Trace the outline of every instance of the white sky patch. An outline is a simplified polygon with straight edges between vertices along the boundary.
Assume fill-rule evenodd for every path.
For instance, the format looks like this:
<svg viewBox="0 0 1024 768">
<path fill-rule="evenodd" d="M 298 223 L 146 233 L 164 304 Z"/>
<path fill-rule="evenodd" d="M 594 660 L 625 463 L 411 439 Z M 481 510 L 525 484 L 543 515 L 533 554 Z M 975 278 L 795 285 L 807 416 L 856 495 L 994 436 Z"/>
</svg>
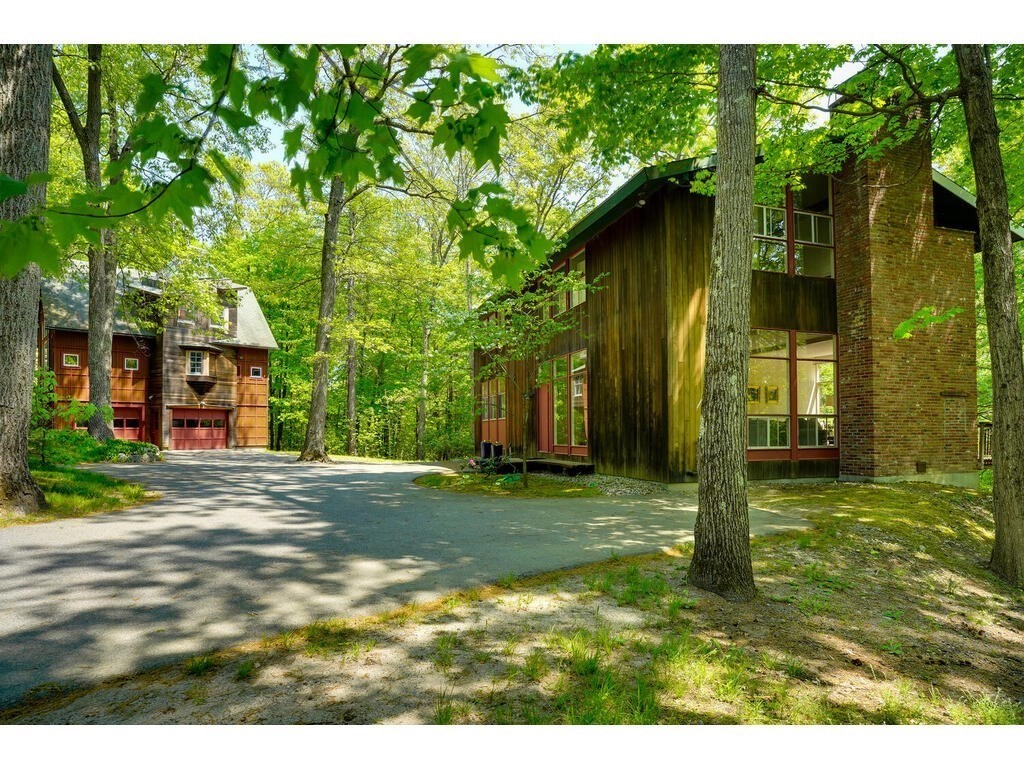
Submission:
<svg viewBox="0 0 1024 768">
<path fill-rule="evenodd" d="M 1012 5 L 992 0 L 977 0 L 971 3 L 936 0 L 926 5 L 879 0 L 861 0 L 854 4 L 826 4 L 816 0 L 779 0 L 769 6 L 734 0 L 704 3 L 669 0 L 636 0 L 624 6 L 530 0 L 502 3 L 459 0 L 426 3 L 421 0 L 392 0 L 384 4 L 355 4 L 324 0 L 294 0 L 288 3 L 255 0 L 245 3 L 180 0 L 172 4 L 144 4 L 134 0 L 104 0 L 101 7 L 73 0 L 49 0 L 35 3 L 8 3 L 0 36 L 1 42 L 193 42 L 228 41 L 255 42 L 311 42 L 314 37 L 329 41 L 475 42 L 500 38 L 511 42 L 581 46 L 601 42 L 816 42 L 821 43 L 878 38 L 888 41 L 921 42 L 977 42 L 1007 35 L 1007 25 L 997 22 L 1012 15 Z M 1020 35 L 1019 27 L 1010 24 L 1011 34 Z"/>
</svg>

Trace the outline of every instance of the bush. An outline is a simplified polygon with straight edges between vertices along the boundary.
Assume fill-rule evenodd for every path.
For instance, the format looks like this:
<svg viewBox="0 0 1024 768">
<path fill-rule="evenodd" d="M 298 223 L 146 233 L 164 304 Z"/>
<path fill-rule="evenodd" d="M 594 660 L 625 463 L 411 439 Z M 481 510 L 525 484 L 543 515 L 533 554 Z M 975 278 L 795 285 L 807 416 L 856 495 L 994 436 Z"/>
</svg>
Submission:
<svg viewBox="0 0 1024 768">
<path fill-rule="evenodd" d="M 72 465 L 86 463 L 117 461 L 121 455 L 127 458 L 123 460 L 136 460 L 148 455 L 150 460 L 158 460 L 160 456 L 159 447 L 150 443 L 113 439 L 106 442 L 97 441 L 86 432 L 78 430 L 47 430 L 37 437 L 39 444 L 34 452 L 48 464 L 55 465 Z"/>
</svg>

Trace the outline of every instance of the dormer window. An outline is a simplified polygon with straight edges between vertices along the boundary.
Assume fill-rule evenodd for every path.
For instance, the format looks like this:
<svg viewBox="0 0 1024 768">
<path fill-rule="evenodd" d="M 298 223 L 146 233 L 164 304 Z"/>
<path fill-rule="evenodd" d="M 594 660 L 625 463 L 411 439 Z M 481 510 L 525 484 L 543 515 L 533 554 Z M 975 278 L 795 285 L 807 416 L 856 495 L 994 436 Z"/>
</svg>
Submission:
<svg viewBox="0 0 1024 768">
<path fill-rule="evenodd" d="M 191 376 L 199 376 L 206 375 L 208 370 L 206 353 L 202 351 L 192 350 L 188 352 L 188 374 Z"/>
</svg>

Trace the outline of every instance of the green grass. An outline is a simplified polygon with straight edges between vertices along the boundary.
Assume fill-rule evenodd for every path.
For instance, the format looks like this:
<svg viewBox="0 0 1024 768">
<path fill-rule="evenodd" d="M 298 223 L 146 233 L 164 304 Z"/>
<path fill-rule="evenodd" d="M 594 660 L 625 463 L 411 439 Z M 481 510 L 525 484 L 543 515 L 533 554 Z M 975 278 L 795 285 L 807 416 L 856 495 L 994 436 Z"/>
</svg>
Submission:
<svg viewBox="0 0 1024 768">
<path fill-rule="evenodd" d="M 538 475 L 530 474 L 527 481 L 528 487 L 523 487 L 521 476 L 515 475 L 494 476 L 477 473 L 440 473 L 421 476 L 413 480 L 417 485 L 427 488 L 452 492 L 496 496 L 505 496 L 517 498 L 586 498 L 603 496 L 599 488 L 569 484 Z"/>
<path fill-rule="evenodd" d="M 0 509 L 0 527 L 38 523 L 90 516 L 119 510 L 158 498 L 157 494 L 149 492 L 139 485 L 108 477 L 98 473 L 67 467 L 47 467 L 32 467 L 32 474 L 43 491 L 48 505 L 45 509 L 31 515 L 17 516 Z"/>
</svg>

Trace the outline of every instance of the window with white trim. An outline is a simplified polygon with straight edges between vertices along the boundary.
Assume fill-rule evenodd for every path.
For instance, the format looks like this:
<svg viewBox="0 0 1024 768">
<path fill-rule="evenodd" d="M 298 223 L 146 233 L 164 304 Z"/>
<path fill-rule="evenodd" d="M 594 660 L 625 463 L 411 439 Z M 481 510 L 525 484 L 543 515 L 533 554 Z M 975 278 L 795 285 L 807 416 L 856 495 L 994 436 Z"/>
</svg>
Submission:
<svg viewBox="0 0 1024 768">
<path fill-rule="evenodd" d="M 254 366 L 250 368 L 250 378 L 257 379 L 263 379 L 263 368 Z"/>
<path fill-rule="evenodd" d="M 139 371 L 139 358 L 126 357 L 124 360 L 124 370 L 129 371 Z"/>
<path fill-rule="evenodd" d="M 63 353 L 62 358 L 62 366 L 68 368 L 76 368 L 80 367 L 80 356 L 76 353 Z"/>
<path fill-rule="evenodd" d="M 188 375 L 204 375 L 207 373 L 206 352 L 195 350 L 190 350 L 188 360 Z"/>
</svg>

